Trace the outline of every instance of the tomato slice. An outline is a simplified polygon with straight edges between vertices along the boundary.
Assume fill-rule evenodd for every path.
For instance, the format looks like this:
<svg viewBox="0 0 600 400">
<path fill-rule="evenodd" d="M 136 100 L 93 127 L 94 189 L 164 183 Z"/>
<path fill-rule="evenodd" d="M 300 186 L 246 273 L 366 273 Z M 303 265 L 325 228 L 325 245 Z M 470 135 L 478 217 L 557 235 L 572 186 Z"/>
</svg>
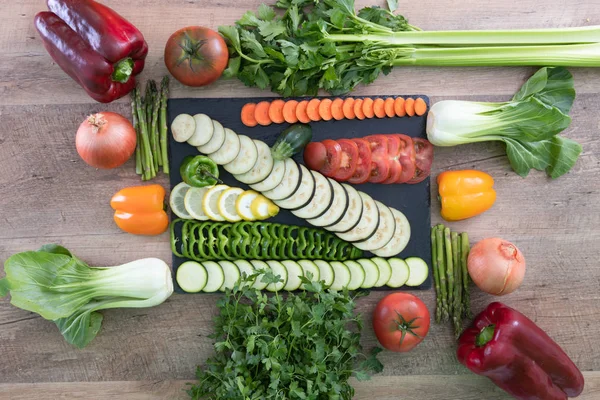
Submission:
<svg viewBox="0 0 600 400">
<path fill-rule="evenodd" d="M 399 180 L 402 173 L 402 166 L 399 161 L 400 160 L 396 159 L 390 158 L 389 165 L 389 175 L 387 179 L 382 182 L 384 184 L 392 184 L 397 183 L 398 179 Z"/>
<path fill-rule="evenodd" d="M 327 139 L 321 142 L 325 146 L 326 154 L 326 160 L 324 166 L 318 171 L 327 176 L 333 176 L 338 170 L 340 168 L 342 156 L 342 148 L 339 143 L 331 139 Z"/>
<path fill-rule="evenodd" d="M 356 138 L 351 140 L 356 143 L 358 147 L 358 162 L 356 170 L 352 177 L 348 181 L 353 184 L 359 184 L 367 182 L 370 176 L 371 170 L 371 161 L 372 157 L 370 145 L 368 141 L 360 138 Z"/>
<path fill-rule="evenodd" d="M 358 145 L 353 141 L 349 139 L 340 139 L 336 141 L 341 147 L 341 164 L 339 168 L 332 177 L 339 181 L 345 181 L 352 177 L 356 171 L 358 164 Z"/>
<path fill-rule="evenodd" d="M 320 171 L 325 165 L 327 161 L 327 150 L 324 144 L 320 142 L 309 142 L 304 149 L 303 156 L 305 164 L 307 167 L 313 170 Z"/>
<path fill-rule="evenodd" d="M 390 166 L 388 148 L 388 135 L 379 134 L 377 135 L 371 135 L 364 138 L 370 143 L 372 155 L 371 172 L 368 182 L 376 183 L 380 183 L 386 180 L 389 176 Z"/>
<path fill-rule="evenodd" d="M 402 167 L 402 172 L 399 179 L 395 183 L 407 183 L 414 176 L 416 168 L 415 161 L 416 155 L 412 138 L 406 135 L 402 134 L 397 134 L 395 135 L 400 141 L 400 145 L 399 152 L 397 158 L 400 163 Z"/>
<path fill-rule="evenodd" d="M 428 177 L 430 173 L 433 160 L 433 145 L 428 140 L 421 138 L 413 138 L 413 143 L 415 151 L 415 163 L 416 169 L 414 175 L 407 183 L 412 184 L 420 183 Z"/>
<path fill-rule="evenodd" d="M 390 167 L 389 174 L 388 178 L 381 183 L 388 184 L 396 183 L 402 173 L 402 166 L 398 160 L 401 148 L 402 143 L 400 139 L 395 135 L 391 134 L 387 135 L 388 147 L 388 156 L 390 160 Z"/>
</svg>

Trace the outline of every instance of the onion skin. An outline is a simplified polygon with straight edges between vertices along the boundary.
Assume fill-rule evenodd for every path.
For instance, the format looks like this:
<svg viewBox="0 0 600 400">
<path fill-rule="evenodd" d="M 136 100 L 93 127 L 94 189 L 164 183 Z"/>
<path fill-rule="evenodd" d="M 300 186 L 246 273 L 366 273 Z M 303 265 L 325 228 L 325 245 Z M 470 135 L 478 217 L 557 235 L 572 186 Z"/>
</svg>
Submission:
<svg viewBox="0 0 600 400">
<path fill-rule="evenodd" d="M 513 244 L 505 240 L 498 238 L 486 238 L 475 244 L 471 249 L 467 260 L 468 271 L 475 284 L 483 291 L 487 293 L 499 296 L 505 295 L 513 292 L 520 286 L 524 278 L 526 267 L 525 258 L 519 249 Z"/>
<path fill-rule="evenodd" d="M 105 169 L 110 169 L 115 168 L 125 163 L 134 153 L 136 146 L 136 133 L 134 128 L 130 121 L 119 114 L 111 112 L 103 112 L 91 115 L 84 120 L 78 129 L 76 136 L 76 149 L 81 158 L 89 165 L 96 168 Z"/>
</svg>

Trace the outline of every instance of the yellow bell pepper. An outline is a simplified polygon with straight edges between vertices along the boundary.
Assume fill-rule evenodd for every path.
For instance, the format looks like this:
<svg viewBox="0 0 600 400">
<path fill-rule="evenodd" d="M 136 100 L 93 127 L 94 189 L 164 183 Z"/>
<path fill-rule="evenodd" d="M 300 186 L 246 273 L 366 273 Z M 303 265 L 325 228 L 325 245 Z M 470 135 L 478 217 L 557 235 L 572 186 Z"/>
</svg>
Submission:
<svg viewBox="0 0 600 400">
<path fill-rule="evenodd" d="M 494 182 L 493 178 L 489 175 L 483 172 L 475 170 L 460 170 L 456 171 L 447 171 L 438 175 L 437 179 L 439 196 L 441 201 L 441 216 L 448 221 L 456 221 L 466 219 L 480 214 L 491 208 L 496 199 L 496 193 L 493 188 Z"/>
</svg>

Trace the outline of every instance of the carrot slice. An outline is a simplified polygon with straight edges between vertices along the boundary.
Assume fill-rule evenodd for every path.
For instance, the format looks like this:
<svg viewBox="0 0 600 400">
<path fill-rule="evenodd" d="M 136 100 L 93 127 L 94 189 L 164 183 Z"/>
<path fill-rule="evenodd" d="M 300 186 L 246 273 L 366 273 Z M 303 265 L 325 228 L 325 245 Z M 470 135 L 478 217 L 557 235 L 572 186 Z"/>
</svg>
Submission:
<svg viewBox="0 0 600 400">
<path fill-rule="evenodd" d="M 384 99 L 380 98 L 376 98 L 373 103 L 373 111 L 376 117 L 379 118 L 383 118 L 387 115 L 386 114 L 384 106 Z"/>
<path fill-rule="evenodd" d="M 415 101 L 413 98 L 409 98 L 405 100 L 404 107 L 407 115 L 411 117 L 415 115 L 415 111 L 414 107 Z"/>
<path fill-rule="evenodd" d="M 386 98 L 384 104 L 385 113 L 389 118 L 394 117 L 396 116 L 394 108 L 394 105 L 395 99 L 391 98 Z"/>
<path fill-rule="evenodd" d="M 250 127 L 255 127 L 258 123 L 255 118 L 255 113 L 256 103 L 247 103 L 242 107 L 241 114 L 241 120 L 244 125 Z"/>
<path fill-rule="evenodd" d="M 269 126 L 272 122 L 269 116 L 270 102 L 266 101 L 262 101 L 257 104 L 255 108 L 255 112 L 254 115 L 257 123 L 263 126 Z"/>
<path fill-rule="evenodd" d="M 327 98 L 322 100 L 321 101 L 319 105 L 319 114 L 323 120 L 328 121 L 332 119 L 333 118 L 332 113 L 331 107 L 332 105 L 332 100 Z"/>
<path fill-rule="evenodd" d="M 290 101 L 286 101 L 282 110 L 283 116 L 286 122 L 290 123 L 294 123 L 298 122 L 298 119 L 296 114 L 296 110 L 298 103 L 298 101 L 294 100 L 288 100 Z"/>
<path fill-rule="evenodd" d="M 309 100 L 307 107 L 306 112 L 311 121 L 320 121 L 321 117 L 319 113 L 319 107 L 321 100 L 317 98 L 316 98 Z"/>
<path fill-rule="evenodd" d="M 374 102 L 372 98 L 367 97 L 363 99 L 363 101 L 362 110 L 366 118 L 373 118 L 375 114 L 374 113 L 373 106 Z"/>
<path fill-rule="evenodd" d="M 343 106 L 344 100 L 340 98 L 335 98 L 332 103 L 331 108 L 332 117 L 336 120 L 340 120 L 344 118 Z"/>
<path fill-rule="evenodd" d="M 417 116 L 421 116 L 425 114 L 427 110 L 427 105 L 425 101 L 421 98 L 417 98 L 415 101 L 414 106 L 415 113 Z"/>
<path fill-rule="evenodd" d="M 304 100 L 299 102 L 296 108 L 296 114 L 298 121 L 302 122 L 303 123 L 308 123 L 311 121 L 307 114 L 307 107 L 309 102 L 306 100 Z"/>
<path fill-rule="evenodd" d="M 395 99 L 394 108 L 396 116 L 401 117 L 405 116 L 406 112 L 404 106 L 405 101 L 403 98 L 399 97 Z"/>
<path fill-rule="evenodd" d="M 269 109 L 269 118 L 270 118 L 272 122 L 279 124 L 285 122 L 285 120 L 283 114 L 283 108 L 285 104 L 284 100 L 278 99 L 273 101 L 272 101 L 270 106 Z"/>
<path fill-rule="evenodd" d="M 362 99 L 355 99 L 353 108 L 354 112 L 354 113 L 359 120 L 363 120 L 365 119 L 365 115 L 363 111 L 363 104 L 364 100 Z"/>
<path fill-rule="evenodd" d="M 351 120 L 355 118 L 356 116 L 354 112 L 354 108 L 355 99 L 353 98 L 348 98 L 344 99 L 342 108 L 343 112 L 345 118 Z"/>
</svg>

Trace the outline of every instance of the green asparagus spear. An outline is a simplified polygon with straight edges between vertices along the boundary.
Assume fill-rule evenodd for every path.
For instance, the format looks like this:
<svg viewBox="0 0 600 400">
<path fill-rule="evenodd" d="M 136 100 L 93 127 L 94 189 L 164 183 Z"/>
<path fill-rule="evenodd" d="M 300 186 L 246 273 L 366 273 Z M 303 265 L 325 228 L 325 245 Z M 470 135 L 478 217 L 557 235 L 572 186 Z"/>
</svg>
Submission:
<svg viewBox="0 0 600 400">
<path fill-rule="evenodd" d="M 437 253 L 436 232 L 437 228 L 432 226 L 431 233 L 432 262 L 432 266 L 434 278 L 434 282 L 436 294 L 436 308 L 435 319 L 436 323 L 440 323 L 441 319 L 442 311 L 442 300 L 438 268 L 437 263 Z"/>
<path fill-rule="evenodd" d="M 467 318 L 472 319 L 473 315 L 471 311 L 470 302 L 470 294 L 469 287 L 470 277 L 468 273 L 467 262 L 468 257 L 470 250 L 469 238 L 467 233 L 461 233 L 461 263 L 462 275 L 463 297 L 463 315 Z"/>
<path fill-rule="evenodd" d="M 462 329 L 462 317 L 461 319 L 462 311 L 462 271 L 459 260 L 459 235 L 455 232 L 451 232 L 451 240 L 454 271 L 455 286 L 454 287 L 454 304 L 453 319 L 455 335 L 458 339 Z"/>
<path fill-rule="evenodd" d="M 137 115 L 137 111 L 136 107 L 135 96 L 132 92 L 131 98 L 132 116 L 132 120 L 134 128 L 136 132 L 136 139 L 135 162 L 135 168 L 136 174 L 140 175 L 142 174 L 141 151 L 141 147 L 140 140 L 141 140 Z"/>
<path fill-rule="evenodd" d="M 454 310 L 453 308 L 454 300 L 454 272 L 453 263 L 452 248 L 450 230 L 447 226 L 444 230 L 444 242 L 445 246 L 446 266 L 446 272 L 448 284 L 448 302 L 450 315 L 452 315 Z"/>
<path fill-rule="evenodd" d="M 152 114 L 151 129 L 153 138 L 153 154 L 155 158 L 155 168 L 158 173 L 158 167 L 162 165 L 162 160 L 160 148 L 159 139 L 158 117 L 160 105 L 161 98 L 160 93 L 157 89 L 156 82 L 152 80 L 153 96 Z"/>
<path fill-rule="evenodd" d="M 444 239 L 443 236 L 444 226 L 439 224 L 436 228 L 437 261 L 438 272 L 440 283 L 440 289 L 442 301 L 442 321 L 448 321 L 449 317 L 448 294 L 448 289 L 446 275 L 444 243 Z"/>
<path fill-rule="evenodd" d="M 146 113 L 141 101 L 140 91 L 137 88 L 135 91 L 136 106 L 137 106 L 138 121 L 140 128 L 140 135 L 142 139 L 143 157 L 143 179 L 146 180 L 152 179 L 155 175 L 154 170 L 150 145 L 147 128 L 146 121 Z"/>
<path fill-rule="evenodd" d="M 161 83 L 161 97 L 159 122 L 160 138 L 160 144 L 163 166 L 163 172 L 169 175 L 168 147 L 167 128 L 167 102 L 169 90 L 168 86 L 169 82 L 169 77 L 165 75 Z"/>
</svg>

